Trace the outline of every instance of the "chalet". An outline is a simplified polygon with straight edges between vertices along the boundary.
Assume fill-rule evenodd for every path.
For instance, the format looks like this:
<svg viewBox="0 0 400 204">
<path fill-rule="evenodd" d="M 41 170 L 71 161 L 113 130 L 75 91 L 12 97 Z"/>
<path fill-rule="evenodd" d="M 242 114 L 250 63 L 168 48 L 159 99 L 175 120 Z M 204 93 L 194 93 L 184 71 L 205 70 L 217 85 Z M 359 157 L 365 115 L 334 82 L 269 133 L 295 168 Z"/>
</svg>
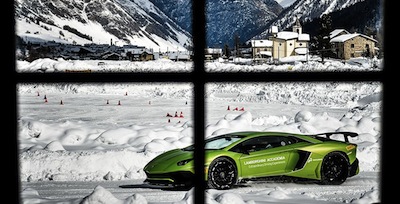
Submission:
<svg viewBox="0 0 400 204">
<path fill-rule="evenodd" d="M 143 61 L 154 60 L 154 58 L 153 51 L 142 46 L 130 45 L 124 45 L 123 47 L 123 51 L 121 55 L 129 60 L 134 61 Z"/>
<path fill-rule="evenodd" d="M 107 52 L 101 55 L 101 59 L 106 60 L 121 60 L 122 58 L 123 57 L 119 54 L 114 52 L 109 52 L 111 51 Z"/>
<path fill-rule="evenodd" d="M 358 33 L 344 33 L 346 34 L 337 35 L 330 39 L 330 44 L 331 43 L 335 53 L 338 58 L 341 59 L 347 60 L 351 58 L 362 57 L 372 57 L 376 55 L 376 46 L 377 41 L 371 37 Z"/>
<path fill-rule="evenodd" d="M 350 34 L 347 30 L 343 29 L 336 29 L 330 32 L 329 40 L 330 39 L 332 39 L 340 35 L 346 34 Z"/>
</svg>

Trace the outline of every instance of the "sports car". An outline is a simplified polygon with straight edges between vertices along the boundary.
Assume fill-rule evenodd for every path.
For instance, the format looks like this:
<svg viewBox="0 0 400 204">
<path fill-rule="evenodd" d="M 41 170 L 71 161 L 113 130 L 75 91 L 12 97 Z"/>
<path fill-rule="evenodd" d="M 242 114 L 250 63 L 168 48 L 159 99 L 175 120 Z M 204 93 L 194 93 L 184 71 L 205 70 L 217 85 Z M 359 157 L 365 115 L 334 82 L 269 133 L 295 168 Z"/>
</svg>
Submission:
<svg viewBox="0 0 400 204">
<path fill-rule="evenodd" d="M 348 141 L 350 137 L 357 137 L 358 133 L 350 132 L 328 132 L 317 134 L 297 134 L 285 132 L 264 132 L 253 131 L 249 132 L 235 132 L 212 137 L 205 140 L 205 182 L 209 188 L 220 189 L 228 189 L 244 181 L 278 177 L 282 177 L 314 181 L 320 184 L 340 185 L 349 177 L 359 174 L 359 162 L 356 156 L 357 150 L 357 145 Z M 145 184 L 169 187 L 191 187 L 194 174 L 194 166 L 193 153 L 196 147 L 192 145 L 185 148 L 170 150 L 152 159 L 144 168 L 146 175 Z"/>
</svg>

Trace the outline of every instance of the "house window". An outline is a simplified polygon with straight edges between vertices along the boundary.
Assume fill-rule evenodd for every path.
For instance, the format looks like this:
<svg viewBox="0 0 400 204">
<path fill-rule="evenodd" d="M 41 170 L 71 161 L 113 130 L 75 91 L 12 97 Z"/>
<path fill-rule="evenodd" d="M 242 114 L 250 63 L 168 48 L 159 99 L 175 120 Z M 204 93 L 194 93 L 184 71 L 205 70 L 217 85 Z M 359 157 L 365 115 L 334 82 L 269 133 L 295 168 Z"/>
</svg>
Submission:
<svg viewBox="0 0 400 204">
<path fill-rule="evenodd" d="M 352 45 L 349 47 L 354 48 L 355 47 L 354 44 L 350 44 Z"/>
</svg>

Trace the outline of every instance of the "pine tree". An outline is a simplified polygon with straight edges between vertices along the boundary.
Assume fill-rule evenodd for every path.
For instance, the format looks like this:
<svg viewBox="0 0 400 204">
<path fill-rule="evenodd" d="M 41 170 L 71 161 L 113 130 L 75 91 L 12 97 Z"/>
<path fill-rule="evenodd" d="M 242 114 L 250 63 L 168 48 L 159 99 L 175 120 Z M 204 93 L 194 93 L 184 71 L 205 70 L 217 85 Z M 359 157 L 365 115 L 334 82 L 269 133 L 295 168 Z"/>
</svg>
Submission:
<svg viewBox="0 0 400 204">
<path fill-rule="evenodd" d="M 320 26 L 318 31 L 318 35 L 316 37 L 316 46 L 317 50 L 321 57 L 323 63 L 325 57 L 333 56 L 333 51 L 331 50 L 330 37 L 330 33 L 332 30 L 332 23 L 331 16 L 328 14 L 323 14 L 320 19 Z"/>
</svg>

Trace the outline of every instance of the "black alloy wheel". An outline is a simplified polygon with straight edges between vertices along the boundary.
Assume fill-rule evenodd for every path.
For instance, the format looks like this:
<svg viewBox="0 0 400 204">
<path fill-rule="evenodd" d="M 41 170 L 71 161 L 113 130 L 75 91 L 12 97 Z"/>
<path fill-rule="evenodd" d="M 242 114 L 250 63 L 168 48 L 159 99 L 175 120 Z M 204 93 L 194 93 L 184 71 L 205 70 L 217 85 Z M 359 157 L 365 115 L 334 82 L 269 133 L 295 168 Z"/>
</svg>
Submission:
<svg viewBox="0 0 400 204">
<path fill-rule="evenodd" d="M 321 182 L 322 184 L 333 185 L 338 185 L 343 183 L 347 179 L 349 170 L 349 163 L 347 158 L 344 154 L 337 152 L 332 152 L 330 153 L 324 157 L 321 169 Z"/>
<path fill-rule="evenodd" d="M 236 166 L 233 161 L 225 157 L 220 157 L 211 162 L 211 163 L 208 170 L 208 179 L 207 183 L 209 188 L 219 189 L 221 190 L 226 189 L 230 189 L 234 185 L 237 183 L 237 170 Z"/>
</svg>

